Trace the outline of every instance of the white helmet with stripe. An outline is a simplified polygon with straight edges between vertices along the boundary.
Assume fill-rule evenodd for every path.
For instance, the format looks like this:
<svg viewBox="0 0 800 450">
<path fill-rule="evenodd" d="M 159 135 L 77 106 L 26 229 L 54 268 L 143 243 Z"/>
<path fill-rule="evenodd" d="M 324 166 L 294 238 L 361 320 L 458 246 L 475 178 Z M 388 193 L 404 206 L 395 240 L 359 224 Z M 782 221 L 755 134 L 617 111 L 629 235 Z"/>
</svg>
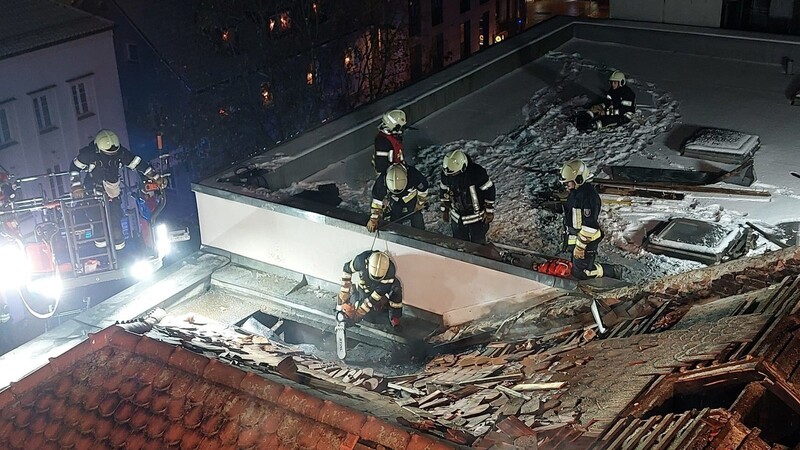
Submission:
<svg viewBox="0 0 800 450">
<path fill-rule="evenodd" d="M 120 144 L 118 136 L 112 131 L 105 129 L 101 129 L 96 135 L 94 141 L 95 146 L 102 152 L 106 154 L 113 155 L 119 150 Z"/>
</svg>

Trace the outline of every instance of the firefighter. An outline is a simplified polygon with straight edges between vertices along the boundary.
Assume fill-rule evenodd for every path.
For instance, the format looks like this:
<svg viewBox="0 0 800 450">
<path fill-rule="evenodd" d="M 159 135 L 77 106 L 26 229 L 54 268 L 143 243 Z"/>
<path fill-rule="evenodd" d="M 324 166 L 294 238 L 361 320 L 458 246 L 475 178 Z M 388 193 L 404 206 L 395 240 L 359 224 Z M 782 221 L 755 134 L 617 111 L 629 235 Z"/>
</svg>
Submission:
<svg viewBox="0 0 800 450">
<path fill-rule="evenodd" d="M 157 181 L 161 178 L 150 165 L 126 148 L 121 146 L 118 137 L 113 131 L 102 129 L 96 135 L 92 143 L 80 149 L 70 168 L 71 188 L 73 199 L 80 199 L 85 196 L 86 192 L 80 177 L 80 171 L 87 171 L 87 186 L 93 185 L 96 190 L 101 185 L 108 199 L 109 225 L 113 244 L 116 250 L 121 250 L 126 246 L 122 226 L 122 211 L 120 203 L 120 176 L 119 169 L 123 166 L 140 172 L 151 180 Z M 102 236 L 94 241 L 96 246 L 102 248 L 107 246 L 106 237 Z"/>
<path fill-rule="evenodd" d="M 443 222 L 450 223 L 453 237 L 485 245 L 488 228 L 494 217 L 495 187 L 484 168 L 472 161 L 463 150 L 455 150 L 450 152 L 444 157 L 440 185 L 441 210 Z"/>
<path fill-rule="evenodd" d="M 610 88 L 605 94 L 605 98 L 585 111 L 580 112 L 576 119 L 576 127 L 582 131 L 590 131 L 617 126 L 630 122 L 635 112 L 635 92 L 627 85 L 624 73 L 620 71 L 614 71 L 609 78 Z"/>
<path fill-rule="evenodd" d="M 353 323 L 358 322 L 365 318 L 373 322 L 379 322 L 380 313 L 386 314 L 393 329 L 398 330 L 401 324 L 402 310 L 402 287 L 395 274 L 395 266 L 386 252 L 369 250 L 361 253 L 343 266 L 342 283 L 338 297 L 343 305 L 341 313 L 345 317 L 337 317 L 338 320 Z"/>
<path fill-rule="evenodd" d="M 404 111 L 398 109 L 389 111 L 382 115 L 379 130 L 374 140 L 374 149 L 372 159 L 372 163 L 376 173 L 380 174 L 385 172 L 391 164 L 401 164 L 405 161 L 402 141 L 404 129 L 407 123 L 406 115 Z"/>
<path fill-rule="evenodd" d="M 400 223 L 410 220 L 411 226 L 424 231 L 425 227 L 422 211 L 426 205 L 428 190 L 428 181 L 416 168 L 402 164 L 392 164 L 385 173 L 378 176 L 372 189 L 371 216 L 366 226 L 369 232 L 376 232 L 381 219 L 390 222 L 403 221 Z"/>
<path fill-rule="evenodd" d="M 562 168 L 560 174 L 561 181 L 569 192 L 564 211 L 564 218 L 567 237 L 567 248 L 572 254 L 572 275 L 576 278 L 581 280 L 606 276 L 614 276 L 614 270 L 612 266 L 595 262 L 598 247 L 603 237 L 603 233 L 599 225 L 599 215 L 601 208 L 601 199 L 596 189 L 589 180 L 590 174 L 586 165 L 583 161 L 577 159 L 567 162 Z"/>
</svg>

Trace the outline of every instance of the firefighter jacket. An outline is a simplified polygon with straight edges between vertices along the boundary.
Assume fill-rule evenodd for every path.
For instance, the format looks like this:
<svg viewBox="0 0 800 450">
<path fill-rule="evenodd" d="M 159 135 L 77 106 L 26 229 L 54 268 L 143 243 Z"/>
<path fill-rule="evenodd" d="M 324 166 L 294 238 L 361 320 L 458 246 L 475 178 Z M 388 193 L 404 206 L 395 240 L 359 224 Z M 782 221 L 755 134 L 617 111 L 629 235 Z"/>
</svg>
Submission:
<svg viewBox="0 0 800 450">
<path fill-rule="evenodd" d="M 601 208 L 601 199 L 595 187 L 591 183 L 587 182 L 575 189 L 570 191 L 566 203 L 564 211 L 564 216 L 565 226 L 568 233 L 568 245 L 576 245 L 584 247 L 589 243 L 600 240 L 603 236 L 599 223 L 599 216 Z"/>
<path fill-rule="evenodd" d="M 380 129 L 375 138 L 374 143 L 374 149 L 372 159 L 373 165 L 377 173 L 384 173 L 389 166 L 393 164 L 399 164 L 404 163 L 403 143 L 401 134 L 393 134 L 381 129 Z"/>
<path fill-rule="evenodd" d="M 626 85 L 623 85 L 616 89 L 610 89 L 607 93 L 605 98 L 602 102 L 605 112 L 606 117 L 611 118 L 618 118 L 625 122 L 629 121 L 633 118 L 635 110 L 635 94 L 631 88 Z"/>
<path fill-rule="evenodd" d="M 102 180 L 102 184 L 111 197 L 118 196 L 119 169 L 123 166 L 140 172 L 151 179 L 155 174 L 155 170 L 146 162 L 126 148 L 121 146 L 114 154 L 108 154 L 101 152 L 93 143 L 80 149 L 78 155 L 72 162 L 70 168 L 71 183 L 73 187 L 81 185 L 80 172 L 85 171 L 91 174 L 96 181 Z M 109 186 L 117 186 L 113 188 L 109 191 Z M 117 195 L 110 195 L 116 190 Z"/>
<path fill-rule="evenodd" d="M 402 293 L 400 282 L 395 275 L 396 271 L 394 263 L 390 261 L 388 269 L 384 277 L 378 281 L 369 276 L 368 261 L 373 252 L 372 249 L 359 254 L 352 260 L 344 264 L 343 269 L 342 281 L 343 285 L 348 285 L 351 281 L 353 273 L 359 273 L 358 282 L 353 286 L 363 294 L 363 300 L 358 307 L 361 311 L 361 315 L 365 315 L 374 309 L 388 309 L 392 317 L 402 317 Z"/>
<path fill-rule="evenodd" d="M 386 184 L 386 177 L 382 174 L 377 178 L 372 189 L 372 200 L 371 207 L 373 213 L 377 210 L 391 209 L 395 205 L 399 203 L 403 210 L 413 211 L 419 205 L 418 209 L 422 209 L 427 200 L 428 190 L 429 185 L 427 180 L 417 169 L 412 166 L 406 166 L 407 172 L 407 187 L 401 192 L 396 194 L 389 191 Z"/>
<path fill-rule="evenodd" d="M 442 170 L 440 185 L 441 211 L 449 213 L 452 220 L 465 225 L 476 223 L 483 220 L 486 213 L 494 214 L 495 187 L 484 168 L 468 159 L 468 163 L 465 172 L 453 175 L 446 175 Z"/>
</svg>

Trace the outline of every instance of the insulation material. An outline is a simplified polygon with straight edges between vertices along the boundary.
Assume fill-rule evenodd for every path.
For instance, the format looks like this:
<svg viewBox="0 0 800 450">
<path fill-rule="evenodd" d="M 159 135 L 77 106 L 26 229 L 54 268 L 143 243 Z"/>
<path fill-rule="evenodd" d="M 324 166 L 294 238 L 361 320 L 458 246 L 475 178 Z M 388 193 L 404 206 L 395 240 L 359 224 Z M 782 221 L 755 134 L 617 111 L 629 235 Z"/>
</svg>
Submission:
<svg viewBox="0 0 800 450">
<path fill-rule="evenodd" d="M 746 159 L 751 158 L 760 145 L 760 140 L 759 136 L 736 131 L 713 128 L 705 128 L 700 130 L 683 145 L 683 156 L 730 164 L 742 164 Z"/>
</svg>

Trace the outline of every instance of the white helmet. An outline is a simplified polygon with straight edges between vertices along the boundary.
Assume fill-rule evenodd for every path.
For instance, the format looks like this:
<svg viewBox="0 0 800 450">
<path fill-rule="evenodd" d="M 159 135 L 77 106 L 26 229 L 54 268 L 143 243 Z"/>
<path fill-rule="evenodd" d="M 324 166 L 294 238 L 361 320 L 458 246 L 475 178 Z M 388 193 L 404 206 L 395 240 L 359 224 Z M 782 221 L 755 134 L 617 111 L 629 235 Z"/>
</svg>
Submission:
<svg viewBox="0 0 800 450">
<path fill-rule="evenodd" d="M 402 193 L 406 188 L 408 183 L 407 168 L 402 164 L 393 164 L 387 169 L 385 178 L 387 189 L 394 194 Z"/>
<path fill-rule="evenodd" d="M 370 256 L 368 260 L 368 273 L 370 277 L 375 280 L 380 280 L 384 278 L 388 271 L 390 263 L 389 256 L 385 252 L 379 251 L 374 251 Z"/>
<path fill-rule="evenodd" d="M 115 154 L 119 150 L 120 145 L 118 137 L 114 132 L 106 129 L 101 129 L 96 135 L 94 141 L 95 146 L 103 153 L 111 155 Z"/>
<path fill-rule="evenodd" d="M 407 124 L 407 120 L 405 112 L 398 109 L 389 111 L 382 115 L 381 120 L 381 127 L 392 133 L 397 133 L 402 132 L 402 128 Z"/>
<path fill-rule="evenodd" d="M 445 174 L 449 176 L 458 174 L 463 172 L 467 169 L 468 161 L 467 155 L 462 150 L 458 149 L 452 151 L 445 156 L 443 162 L 443 170 Z"/>
<path fill-rule="evenodd" d="M 619 83 L 619 86 L 624 86 L 626 83 L 626 78 L 624 73 L 620 71 L 615 71 L 610 75 L 609 80 L 609 82 L 613 82 L 615 81 Z"/>
<path fill-rule="evenodd" d="M 565 184 L 570 181 L 574 182 L 578 187 L 589 179 L 590 175 L 588 168 L 584 162 L 578 159 L 573 159 L 564 164 L 560 172 L 560 181 Z"/>
</svg>

